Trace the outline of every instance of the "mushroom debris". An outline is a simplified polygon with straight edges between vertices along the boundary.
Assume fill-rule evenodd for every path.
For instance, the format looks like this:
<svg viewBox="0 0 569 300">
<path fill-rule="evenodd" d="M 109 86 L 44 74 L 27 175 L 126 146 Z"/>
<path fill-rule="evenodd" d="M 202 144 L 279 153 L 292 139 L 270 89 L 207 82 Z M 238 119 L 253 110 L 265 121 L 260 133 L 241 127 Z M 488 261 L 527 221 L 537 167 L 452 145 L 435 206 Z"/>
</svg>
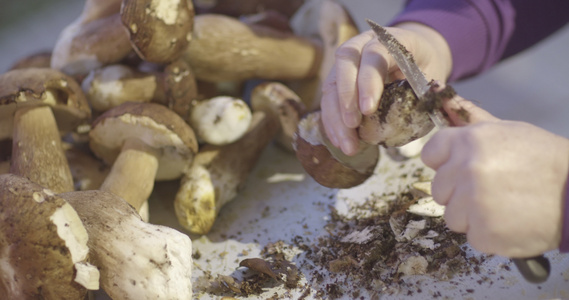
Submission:
<svg viewBox="0 0 569 300">
<path fill-rule="evenodd" d="M 99 286 L 99 270 L 89 262 L 88 234 L 79 216 L 70 204 L 50 190 L 19 176 L 12 174 L 0 175 L 0 295 L 5 299 L 83 299 L 89 290 L 97 290 Z"/>
</svg>

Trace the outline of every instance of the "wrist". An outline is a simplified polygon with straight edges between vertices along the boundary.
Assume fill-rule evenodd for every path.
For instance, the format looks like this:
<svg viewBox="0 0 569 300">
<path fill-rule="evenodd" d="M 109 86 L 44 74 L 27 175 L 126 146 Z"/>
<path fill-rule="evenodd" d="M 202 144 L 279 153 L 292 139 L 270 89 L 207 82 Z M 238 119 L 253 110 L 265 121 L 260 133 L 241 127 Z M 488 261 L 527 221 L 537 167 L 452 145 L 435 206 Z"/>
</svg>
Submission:
<svg viewBox="0 0 569 300">
<path fill-rule="evenodd" d="M 446 82 L 452 71 L 452 56 L 450 48 L 445 38 L 437 31 L 431 27 L 417 22 L 401 22 L 393 26 L 395 27 L 414 32 L 420 40 L 418 40 L 418 47 L 424 47 L 425 43 L 431 46 L 431 51 L 412 51 L 413 55 L 419 54 L 428 55 L 431 57 L 426 57 L 424 61 L 434 61 L 434 65 L 437 69 L 438 78 L 434 78 Z"/>
</svg>

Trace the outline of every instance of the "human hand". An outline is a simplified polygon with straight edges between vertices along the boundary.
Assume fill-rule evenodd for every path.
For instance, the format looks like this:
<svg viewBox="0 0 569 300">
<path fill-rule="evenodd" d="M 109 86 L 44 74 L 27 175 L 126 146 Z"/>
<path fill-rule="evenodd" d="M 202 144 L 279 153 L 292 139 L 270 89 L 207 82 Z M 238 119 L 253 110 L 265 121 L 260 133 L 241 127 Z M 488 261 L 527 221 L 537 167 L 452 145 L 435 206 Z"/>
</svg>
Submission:
<svg viewBox="0 0 569 300">
<path fill-rule="evenodd" d="M 561 236 L 565 187 L 569 166 L 569 140 L 546 131 L 530 124 L 522 122 L 500 120 L 472 103 L 457 96 L 443 105 L 455 127 L 445 128 L 436 133 L 423 148 L 422 161 L 437 172 L 432 183 L 432 193 L 436 202 L 446 206 L 445 219 L 448 227 L 453 231 L 465 233 L 470 244 L 479 251 L 514 258 L 531 257 L 559 247 Z M 471 115 L 466 119 L 465 111 Z"/>
<path fill-rule="evenodd" d="M 363 114 L 368 115 L 376 111 L 383 91 L 384 83 L 404 78 L 397 65 L 385 47 L 380 44 L 372 30 L 364 32 L 349 40 L 339 47 L 336 52 L 336 61 L 323 85 L 323 95 L 321 101 L 322 121 L 326 134 L 333 145 L 341 149 L 345 154 L 352 155 L 356 153 L 359 139 L 355 128 L 359 126 Z M 416 23 L 402 23 L 386 29 L 413 54 L 415 61 L 428 78 L 444 82 L 450 73 L 452 61 L 450 51 L 446 42 L 440 34 L 429 27 Z"/>
</svg>

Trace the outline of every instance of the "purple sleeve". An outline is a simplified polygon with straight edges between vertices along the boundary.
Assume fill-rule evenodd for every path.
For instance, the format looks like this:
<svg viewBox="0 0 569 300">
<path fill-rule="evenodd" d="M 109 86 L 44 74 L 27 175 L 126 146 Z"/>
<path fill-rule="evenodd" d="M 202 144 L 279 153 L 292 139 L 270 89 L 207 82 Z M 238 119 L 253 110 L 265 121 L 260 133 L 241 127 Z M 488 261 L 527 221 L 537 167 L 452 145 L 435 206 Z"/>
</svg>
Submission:
<svg viewBox="0 0 569 300">
<path fill-rule="evenodd" d="M 565 253 L 569 252 L 569 180 L 567 180 L 565 188 L 565 201 L 562 213 L 563 213 L 562 226 L 562 234 L 559 249 L 560 252 L 565 252 Z"/>
<path fill-rule="evenodd" d="M 523 0 L 410 0 L 403 11 L 392 21 L 389 25 L 409 21 L 422 23 L 433 28 L 442 34 L 449 44 L 453 59 L 453 68 L 449 81 L 460 80 L 481 73 L 494 65 L 498 62 L 535 44 L 566 24 L 569 20 L 569 0 L 549 0 L 545 1 Z"/>
</svg>

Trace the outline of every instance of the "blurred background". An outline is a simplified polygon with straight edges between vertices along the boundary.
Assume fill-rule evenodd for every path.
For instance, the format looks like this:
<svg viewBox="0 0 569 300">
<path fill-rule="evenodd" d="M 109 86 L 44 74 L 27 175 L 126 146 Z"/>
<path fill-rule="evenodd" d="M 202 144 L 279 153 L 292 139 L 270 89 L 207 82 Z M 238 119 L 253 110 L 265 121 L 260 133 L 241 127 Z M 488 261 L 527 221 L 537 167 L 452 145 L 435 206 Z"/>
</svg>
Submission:
<svg viewBox="0 0 569 300">
<path fill-rule="evenodd" d="M 526 121 L 569 138 L 569 60 L 567 56 L 569 45 L 569 26 L 566 27 L 538 45 L 521 54 L 509 59 L 489 72 L 479 77 L 454 84 L 455 89 L 465 98 L 476 101 L 483 107 L 500 118 Z M 22 0 L 16 1 L 0 0 L 0 72 L 4 72 L 18 59 L 26 55 L 52 48 L 61 30 L 78 16 L 83 6 L 83 0 Z M 402 7 L 404 0 L 342 0 L 362 30 L 367 30 L 364 19 L 369 18 L 381 23 L 387 23 Z"/>
</svg>

